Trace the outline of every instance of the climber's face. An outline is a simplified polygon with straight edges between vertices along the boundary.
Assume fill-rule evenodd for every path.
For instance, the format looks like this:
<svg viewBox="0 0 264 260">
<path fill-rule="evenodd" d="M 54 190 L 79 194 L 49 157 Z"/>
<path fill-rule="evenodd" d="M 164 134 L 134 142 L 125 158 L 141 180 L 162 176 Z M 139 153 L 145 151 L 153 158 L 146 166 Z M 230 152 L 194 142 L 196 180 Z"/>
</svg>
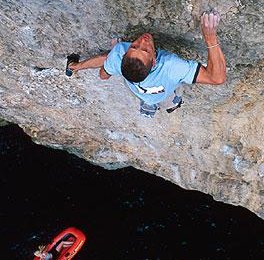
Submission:
<svg viewBox="0 0 264 260">
<path fill-rule="evenodd" d="M 152 35 L 149 33 L 144 33 L 144 34 L 139 37 L 139 38 L 132 42 L 130 47 L 128 50 L 126 55 L 131 58 L 138 58 L 146 65 L 151 63 L 153 67 L 154 66 L 156 62 L 154 42 Z"/>
</svg>

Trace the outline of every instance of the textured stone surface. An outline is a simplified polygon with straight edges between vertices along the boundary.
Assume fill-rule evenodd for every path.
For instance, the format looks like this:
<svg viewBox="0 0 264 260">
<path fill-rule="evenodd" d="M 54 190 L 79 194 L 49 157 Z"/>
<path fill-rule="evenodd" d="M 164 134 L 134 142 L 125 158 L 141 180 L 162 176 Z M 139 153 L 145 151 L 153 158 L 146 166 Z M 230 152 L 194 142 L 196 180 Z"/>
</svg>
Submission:
<svg viewBox="0 0 264 260">
<path fill-rule="evenodd" d="M 70 0 L 38 1 L 23 0 L 17 1 L 1 1 L 0 40 L 0 118 L 19 124 L 37 143 L 58 149 L 62 149 L 108 169 L 114 169 L 131 165 L 137 168 L 162 177 L 184 188 L 198 190 L 210 194 L 217 200 L 236 205 L 241 205 L 256 213 L 259 217 L 264 218 L 264 135 L 263 46 L 263 1 L 208 1 L 184 0 L 158 1 L 154 0 L 146 1 L 101 0 L 79 1 Z M 226 84 L 216 87 L 205 85 L 182 86 L 179 91 L 183 96 L 185 103 L 180 109 L 170 114 L 161 109 L 153 120 L 140 117 L 138 110 L 138 100 L 124 87 L 122 79 L 117 77 L 102 82 L 98 77 L 98 70 L 82 71 L 70 78 L 65 75 L 66 56 L 73 52 L 78 53 L 84 58 L 109 50 L 111 38 L 117 36 L 130 40 L 146 30 L 153 33 L 158 46 L 178 53 L 184 57 L 196 59 L 206 64 L 206 50 L 199 28 L 199 17 L 202 11 L 214 7 L 220 11 L 222 18 L 219 29 L 219 35 L 228 64 L 228 80 Z"/>
</svg>

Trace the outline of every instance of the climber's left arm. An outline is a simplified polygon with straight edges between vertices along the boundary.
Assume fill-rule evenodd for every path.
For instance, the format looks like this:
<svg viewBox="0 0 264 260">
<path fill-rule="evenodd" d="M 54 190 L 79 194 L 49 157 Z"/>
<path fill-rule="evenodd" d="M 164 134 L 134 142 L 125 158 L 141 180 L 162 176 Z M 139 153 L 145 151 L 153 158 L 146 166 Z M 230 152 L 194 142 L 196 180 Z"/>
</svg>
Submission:
<svg viewBox="0 0 264 260">
<path fill-rule="evenodd" d="M 201 66 L 198 75 L 196 79 L 196 83 L 210 84 L 214 85 L 223 84 L 226 80 L 226 63 L 224 55 L 218 42 L 216 31 L 220 20 L 220 15 L 216 12 L 208 13 L 203 13 L 201 20 L 201 28 L 203 35 L 204 39 L 208 49 L 208 53 L 207 66 Z"/>
<path fill-rule="evenodd" d="M 100 69 L 99 73 L 100 79 L 105 80 L 109 79 L 111 76 L 112 75 L 108 74 L 104 68 L 104 67 L 103 65 Z"/>
</svg>

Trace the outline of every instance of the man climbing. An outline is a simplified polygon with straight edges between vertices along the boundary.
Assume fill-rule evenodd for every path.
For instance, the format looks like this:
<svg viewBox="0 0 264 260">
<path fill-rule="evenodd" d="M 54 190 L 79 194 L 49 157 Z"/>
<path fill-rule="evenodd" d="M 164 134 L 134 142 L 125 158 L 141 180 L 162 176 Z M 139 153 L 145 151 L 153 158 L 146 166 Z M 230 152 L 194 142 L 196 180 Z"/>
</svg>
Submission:
<svg viewBox="0 0 264 260">
<path fill-rule="evenodd" d="M 175 89 L 182 83 L 190 84 L 194 83 L 211 84 L 216 85 L 224 83 L 226 79 L 226 65 L 225 58 L 217 38 L 217 28 L 220 20 L 220 16 L 216 11 L 204 12 L 201 17 L 201 29 L 208 51 L 207 67 L 206 67 L 195 61 L 189 60 L 184 60 L 175 54 L 159 49 L 156 51 L 152 35 L 146 32 L 133 42 L 120 42 L 115 45 L 108 55 L 102 55 L 76 63 L 69 64 L 69 68 L 75 71 L 91 68 L 100 68 L 100 78 L 104 80 L 108 79 L 113 75 L 123 75 L 126 84 L 130 89 L 140 100 L 140 113 L 147 117 L 153 117 L 155 113 L 159 108 L 159 104 L 175 93 Z M 175 97 L 173 101 L 176 107 L 179 105 L 180 100 Z"/>
</svg>

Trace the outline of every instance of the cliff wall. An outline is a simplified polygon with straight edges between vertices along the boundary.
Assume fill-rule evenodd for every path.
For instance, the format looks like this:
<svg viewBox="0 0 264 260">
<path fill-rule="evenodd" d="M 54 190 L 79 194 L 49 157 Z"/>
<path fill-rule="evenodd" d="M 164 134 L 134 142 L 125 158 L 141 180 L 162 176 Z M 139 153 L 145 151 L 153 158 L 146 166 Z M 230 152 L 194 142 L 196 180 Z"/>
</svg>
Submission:
<svg viewBox="0 0 264 260">
<path fill-rule="evenodd" d="M 264 79 L 263 20 L 264 6 L 261 0 L 238 1 L 224 0 L 216 1 L 178 0 L 156 1 L 93 0 L 87 1 L 68 0 L 60 1 L 1 0 L 0 41 L 0 117 L 21 126 L 28 135 L 37 143 L 57 149 L 63 149 L 93 163 L 109 169 L 131 166 L 162 177 L 186 189 L 194 189 L 210 194 L 217 200 L 245 207 L 264 219 L 264 96 L 263 83 Z M 153 33 L 157 46 L 177 53 L 183 57 L 197 60 L 206 64 L 206 47 L 201 36 L 199 25 L 199 18 L 202 12 L 215 7 L 220 13 L 222 18 L 219 28 L 219 38 L 227 60 L 228 72 L 228 81 L 220 86 L 213 86 L 196 84 L 183 86 L 178 89 L 185 102 L 181 108 L 170 114 L 161 109 L 153 120 L 145 118 L 139 115 L 139 102 L 125 87 L 121 78 L 113 77 L 107 81 L 101 81 L 98 76 L 98 70 L 81 71 L 70 78 L 65 75 L 66 56 L 73 52 L 80 54 L 82 59 L 110 50 L 110 42 L 113 37 L 121 37 L 126 40 L 132 40 L 145 31 Z"/>
</svg>

